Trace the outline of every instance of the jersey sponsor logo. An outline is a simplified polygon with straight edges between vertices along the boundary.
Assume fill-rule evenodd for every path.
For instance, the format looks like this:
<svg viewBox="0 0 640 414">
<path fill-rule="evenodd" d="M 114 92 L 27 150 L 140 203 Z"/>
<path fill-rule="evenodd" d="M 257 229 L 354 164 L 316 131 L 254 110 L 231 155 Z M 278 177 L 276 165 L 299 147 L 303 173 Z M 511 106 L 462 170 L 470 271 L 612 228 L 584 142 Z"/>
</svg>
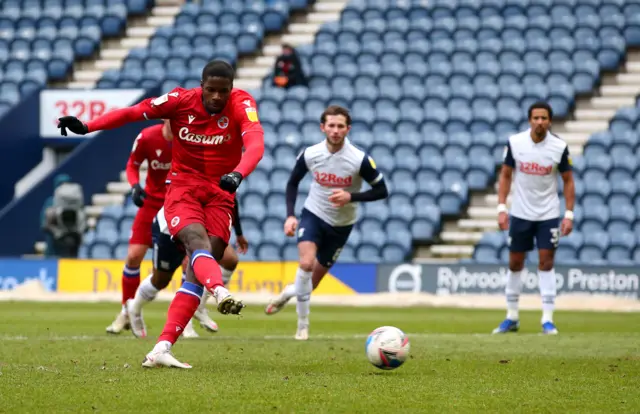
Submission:
<svg viewBox="0 0 640 414">
<path fill-rule="evenodd" d="M 184 127 L 179 130 L 179 138 L 185 141 L 200 144 L 213 145 L 217 145 L 222 144 L 230 140 L 231 136 L 230 134 L 224 135 L 204 135 L 191 133 L 187 127 Z"/>
<path fill-rule="evenodd" d="M 249 107 L 251 108 L 246 108 L 245 111 L 249 120 L 252 122 L 256 122 L 258 121 L 258 117 L 256 109 Z"/>
<path fill-rule="evenodd" d="M 163 163 L 157 160 L 153 160 L 150 164 L 150 168 L 154 170 L 170 170 L 171 166 L 171 163 Z"/>
<path fill-rule="evenodd" d="M 519 170 L 525 174 L 542 176 L 551 174 L 553 170 L 553 166 L 547 166 L 541 165 L 535 162 L 521 162 Z"/>
<path fill-rule="evenodd" d="M 218 127 L 222 129 L 226 129 L 227 128 L 229 124 L 229 120 L 226 116 L 222 116 L 217 122 Z"/>
<path fill-rule="evenodd" d="M 352 176 L 342 177 L 332 173 L 323 172 L 319 172 L 315 171 L 314 176 L 315 180 L 321 185 L 328 187 L 347 187 L 352 185 Z"/>
</svg>

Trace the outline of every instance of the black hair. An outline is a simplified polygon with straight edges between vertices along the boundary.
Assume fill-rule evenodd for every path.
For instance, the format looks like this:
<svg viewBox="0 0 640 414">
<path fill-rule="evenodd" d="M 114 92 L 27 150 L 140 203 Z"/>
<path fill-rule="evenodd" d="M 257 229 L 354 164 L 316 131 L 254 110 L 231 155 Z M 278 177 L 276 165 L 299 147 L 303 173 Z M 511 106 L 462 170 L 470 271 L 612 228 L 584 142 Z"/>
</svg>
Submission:
<svg viewBox="0 0 640 414">
<path fill-rule="evenodd" d="M 529 107 L 528 112 L 528 119 L 531 119 L 533 109 L 543 109 L 547 110 L 549 118 L 550 119 L 554 118 L 553 117 L 553 111 L 551 107 L 547 102 L 542 101 L 539 101 L 535 102 Z"/>
<path fill-rule="evenodd" d="M 225 78 L 231 81 L 234 81 L 235 72 L 232 66 L 227 62 L 223 60 L 213 60 L 206 65 L 203 69 L 202 74 L 202 80 L 205 81 L 210 77 L 218 77 Z"/>
</svg>

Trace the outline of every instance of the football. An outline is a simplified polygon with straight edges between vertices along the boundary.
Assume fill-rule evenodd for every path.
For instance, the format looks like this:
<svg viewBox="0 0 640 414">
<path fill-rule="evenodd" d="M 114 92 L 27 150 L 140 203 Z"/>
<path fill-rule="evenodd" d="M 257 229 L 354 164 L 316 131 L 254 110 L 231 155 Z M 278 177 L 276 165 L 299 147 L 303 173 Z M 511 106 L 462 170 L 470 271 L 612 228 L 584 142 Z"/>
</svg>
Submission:
<svg viewBox="0 0 640 414">
<path fill-rule="evenodd" d="M 384 370 L 392 370 L 401 366 L 405 361 L 409 355 L 410 347 L 409 339 L 402 330 L 391 326 L 383 326 L 376 329 L 370 333 L 366 341 L 365 349 L 368 360 L 375 366 Z"/>
</svg>

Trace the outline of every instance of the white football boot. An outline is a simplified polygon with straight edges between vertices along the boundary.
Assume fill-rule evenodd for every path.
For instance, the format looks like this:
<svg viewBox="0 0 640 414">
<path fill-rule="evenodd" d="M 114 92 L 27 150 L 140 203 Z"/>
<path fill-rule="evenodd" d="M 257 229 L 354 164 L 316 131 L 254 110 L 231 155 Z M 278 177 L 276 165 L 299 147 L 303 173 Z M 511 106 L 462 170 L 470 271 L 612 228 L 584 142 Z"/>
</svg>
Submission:
<svg viewBox="0 0 640 414">
<path fill-rule="evenodd" d="M 130 329 L 130 323 L 128 314 L 125 308 L 119 313 L 114 321 L 106 328 L 106 332 L 112 334 L 120 334 L 124 330 Z"/>
<path fill-rule="evenodd" d="M 298 340 L 308 340 L 309 336 L 309 324 L 307 323 L 298 323 L 298 326 L 297 331 L 295 335 L 295 339 Z"/>
<path fill-rule="evenodd" d="M 202 305 L 195 311 L 194 317 L 200 324 L 200 326 L 208 331 L 213 333 L 217 332 L 219 328 L 216 322 L 210 318 L 206 306 Z"/>
<path fill-rule="evenodd" d="M 195 330 L 193 326 L 193 319 L 191 319 L 185 327 L 183 331 L 182 336 L 185 338 L 197 338 L 200 336 L 199 335 Z"/>
<path fill-rule="evenodd" d="M 277 313 L 283 309 L 285 305 L 289 302 L 293 296 L 289 296 L 285 295 L 286 289 L 292 285 L 288 285 L 281 293 L 277 298 L 271 300 L 269 304 L 265 307 L 265 313 L 268 315 L 272 315 Z"/>
<path fill-rule="evenodd" d="M 165 340 L 155 345 L 154 349 L 149 353 L 146 356 L 142 363 L 142 367 L 148 368 L 161 367 L 163 366 L 168 367 L 173 367 L 187 369 L 193 368 L 190 364 L 178 361 L 171 353 L 171 344 Z"/>
<path fill-rule="evenodd" d="M 145 338 L 147 335 L 146 326 L 142 314 L 142 310 L 140 310 L 140 313 L 136 313 L 133 307 L 133 300 L 129 299 L 126 303 L 127 312 L 129 316 L 130 326 L 132 332 L 135 337 L 140 338 Z"/>
</svg>

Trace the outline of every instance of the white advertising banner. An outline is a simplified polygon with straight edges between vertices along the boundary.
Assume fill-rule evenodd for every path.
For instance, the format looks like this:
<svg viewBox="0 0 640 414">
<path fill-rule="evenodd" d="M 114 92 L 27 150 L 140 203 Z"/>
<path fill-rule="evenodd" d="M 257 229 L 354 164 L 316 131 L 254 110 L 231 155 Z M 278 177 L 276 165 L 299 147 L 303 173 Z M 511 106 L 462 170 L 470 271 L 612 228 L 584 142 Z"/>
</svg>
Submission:
<svg viewBox="0 0 640 414">
<path fill-rule="evenodd" d="M 45 138 L 64 138 L 57 127 L 59 118 L 65 116 L 74 116 L 86 123 L 112 110 L 132 105 L 144 94 L 145 89 L 118 89 L 114 90 L 104 89 L 97 89 L 93 90 L 45 90 L 40 93 L 40 137 Z M 77 136 L 70 132 L 68 138 L 92 137 L 96 132 L 82 136 Z"/>
</svg>

